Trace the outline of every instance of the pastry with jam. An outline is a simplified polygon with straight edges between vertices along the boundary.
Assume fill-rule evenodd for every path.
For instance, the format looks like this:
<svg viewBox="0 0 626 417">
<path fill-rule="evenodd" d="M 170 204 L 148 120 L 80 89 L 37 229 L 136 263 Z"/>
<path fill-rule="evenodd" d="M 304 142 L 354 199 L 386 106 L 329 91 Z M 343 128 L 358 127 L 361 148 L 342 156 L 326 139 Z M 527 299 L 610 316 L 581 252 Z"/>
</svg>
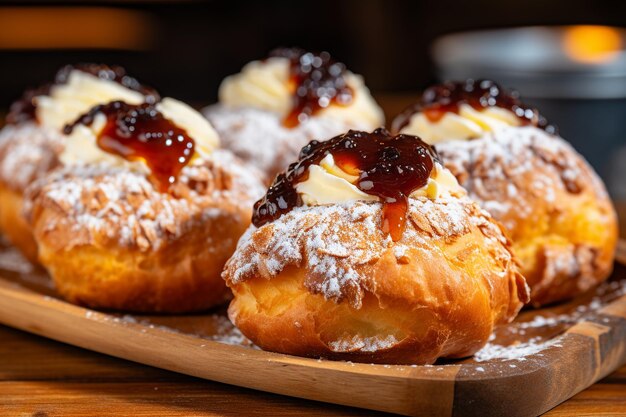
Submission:
<svg viewBox="0 0 626 417">
<path fill-rule="evenodd" d="M 222 275 L 234 295 L 228 311 L 230 319 L 248 338 L 265 350 L 309 357 L 321 357 L 370 363 L 429 364 L 440 358 L 458 358 L 472 355 L 486 343 L 495 325 L 511 321 L 528 298 L 528 290 L 506 237 L 489 214 L 468 198 L 451 173 L 442 166 L 434 149 L 414 136 L 401 134 L 394 136 L 382 128 L 372 132 L 352 131 L 322 142 L 313 141 L 302 149 L 298 160 L 277 176 L 264 197 L 255 203 L 252 224 L 243 236 Z"/>
<path fill-rule="evenodd" d="M 464 82 L 449 82 L 428 88 L 418 102 L 393 120 L 394 132 L 417 135 L 430 144 L 435 144 L 443 163 L 455 176 L 471 197 L 504 226 L 513 243 L 513 249 L 521 262 L 522 272 L 531 288 L 531 303 L 538 306 L 572 298 L 607 279 L 611 274 L 618 233 L 616 214 L 602 181 L 588 164 L 535 109 L 524 105 L 517 93 L 506 90 L 490 80 L 468 80 Z"/>
<path fill-rule="evenodd" d="M 144 312 L 185 312 L 203 310 L 224 302 L 231 296 L 220 275 L 238 240 L 250 223 L 252 203 L 263 193 L 261 174 L 251 167 L 246 166 L 228 151 L 220 150 L 217 133 L 202 115 L 180 101 L 165 97 L 157 103 L 128 103 L 120 100 L 98 105 L 64 127 L 64 146 L 59 155 L 60 167 L 33 183 L 26 191 L 26 214 L 38 246 L 40 262 L 50 274 L 60 295 L 72 302 L 96 308 Z"/>
<path fill-rule="evenodd" d="M 25 92 L 21 99 L 13 103 L 6 119 L 6 125 L 0 132 L 0 228 L 10 241 L 22 251 L 31 262 L 37 263 L 37 249 L 30 230 L 22 215 L 23 195 L 27 186 L 60 165 L 59 156 L 63 151 L 65 139 L 62 129 L 66 123 L 70 122 L 96 104 L 104 103 L 114 100 L 123 100 L 129 104 L 156 103 L 160 98 L 155 90 L 142 85 L 121 67 L 92 64 L 67 65 L 57 72 L 54 82 Z"/>
<path fill-rule="evenodd" d="M 384 125 L 384 115 L 360 77 L 347 70 L 344 64 L 336 61 L 327 52 L 317 53 L 309 52 L 296 48 L 283 48 L 272 51 L 266 59 L 249 63 L 237 74 L 227 77 L 219 87 L 219 103 L 206 109 L 205 114 L 219 133 L 225 147 L 233 151 L 236 155 L 266 172 L 270 179 L 297 157 L 300 149 L 312 139 L 327 139 L 350 129 L 371 130 Z"/>
</svg>

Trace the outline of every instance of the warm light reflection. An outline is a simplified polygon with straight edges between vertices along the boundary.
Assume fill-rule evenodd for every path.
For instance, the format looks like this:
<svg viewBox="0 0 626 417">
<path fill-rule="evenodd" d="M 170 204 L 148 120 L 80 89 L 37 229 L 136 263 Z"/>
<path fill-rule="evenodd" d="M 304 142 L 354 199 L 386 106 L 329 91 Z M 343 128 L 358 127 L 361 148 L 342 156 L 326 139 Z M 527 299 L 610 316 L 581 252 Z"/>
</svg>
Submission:
<svg viewBox="0 0 626 417">
<path fill-rule="evenodd" d="M 610 61 L 616 58 L 623 45 L 621 33 L 618 29 L 604 26 L 573 26 L 565 29 L 564 39 L 563 39 L 565 51 L 569 57 L 576 61 L 587 63 L 602 63 Z"/>
<path fill-rule="evenodd" d="M 154 26 L 150 15 L 144 12 L 104 7 L 0 7 L 0 49 L 73 49 L 80 48 L 140 50 L 149 48 L 153 40 Z"/>
</svg>

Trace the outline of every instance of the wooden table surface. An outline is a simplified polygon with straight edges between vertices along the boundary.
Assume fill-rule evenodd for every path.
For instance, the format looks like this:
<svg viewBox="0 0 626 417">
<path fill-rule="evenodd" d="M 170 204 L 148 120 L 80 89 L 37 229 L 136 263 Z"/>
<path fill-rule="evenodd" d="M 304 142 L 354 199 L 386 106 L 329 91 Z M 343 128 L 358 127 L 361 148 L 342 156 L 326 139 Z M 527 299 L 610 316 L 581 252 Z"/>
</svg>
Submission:
<svg viewBox="0 0 626 417">
<path fill-rule="evenodd" d="M 60 343 L 0 325 L 0 416 L 66 417 L 85 416 L 202 416 L 316 416 L 350 416 L 383 415 L 379 413 L 275 395 L 198 379 L 129 362 Z M 547 413 L 546 416 L 626 416 L 626 365 L 619 370 Z"/>
</svg>

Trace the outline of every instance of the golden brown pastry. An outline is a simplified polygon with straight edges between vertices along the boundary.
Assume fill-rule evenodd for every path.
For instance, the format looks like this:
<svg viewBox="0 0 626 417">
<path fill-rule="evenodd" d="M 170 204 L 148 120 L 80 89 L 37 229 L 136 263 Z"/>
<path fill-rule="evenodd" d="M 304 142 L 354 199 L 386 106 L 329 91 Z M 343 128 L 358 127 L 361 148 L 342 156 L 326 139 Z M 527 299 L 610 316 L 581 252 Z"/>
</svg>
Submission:
<svg viewBox="0 0 626 417">
<path fill-rule="evenodd" d="M 313 141 L 303 149 L 299 160 L 278 176 L 264 198 L 256 203 L 252 225 L 241 239 L 222 275 L 235 296 L 228 310 L 231 320 L 246 336 L 263 349 L 308 357 L 323 357 L 374 363 L 429 364 L 441 357 L 456 358 L 472 355 L 486 343 L 495 325 L 511 321 L 528 297 L 525 281 L 519 273 L 507 240 L 491 217 L 467 197 L 452 175 L 440 165 L 434 150 L 416 137 L 405 135 L 393 137 L 382 128 L 371 133 L 352 131 L 324 142 Z"/>
<path fill-rule="evenodd" d="M 184 312 L 202 310 L 226 301 L 231 295 L 219 276 L 238 239 L 250 223 L 252 202 L 262 194 L 261 174 L 245 166 L 228 151 L 217 150 L 218 137 L 205 118 L 185 104 L 166 97 L 157 104 L 132 105 L 119 101 L 97 106 L 66 128 L 65 148 L 59 157 L 64 166 L 33 184 L 27 191 L 27 212 L 39 250 L 39 259 L 53 279 L 59 293 L 70 301 L 91 307 L 146 312 Z"/>
<path fill-rule="evenodd" d="M 618 232 L 615 212 L 603 184 L 591 167 L 536 111 L 523 105 L 515 93 L 509 93 L 493 82 L 469 80 L 463 83 L 448 83 L 432 87 L 425 91 L 421 101 L 394 120 L 394 131 L 418 135 L 428 143 L 435 144 L 440 157 L 473 199 L 504 225 L 513 243 L 513 248 L 522 265 L 522 272 L 531 288 L 531 302 L 537 306 L 571 298 L 605 280 L 611 274 Z"/>
<path fill-rule="evenodd" d="M 33 181 L 61 165 L 59 157 L 64 147 L 64 136 L 61 131 L 65 124 L 72 121 L 82 113 L 87 111 L 94 105 L 120 99 L 137 104 L 156 101 L 160 98 L 155 91 L 142 85 L 126 74 L 122 67 L 91 64 L 82 64 L 64 67 L 57 72 L 54 83 L 35 89 L 26 91 L 21 99 L 12 104 L 7 120 L 7 125 L 0 132 L 0 229 L 9 239 L 33 263 L 37 263 L 37 249 L 30 229 L 22 214 L 24 191 Z"/>
<path fill-rule="evenodd" d="M 264 171 L 270 181 L 276 173 L 285 169 L 290 162 L 297 158 L 299 150 L 313 139 L 326 139 L 351 129 L 370 130 L 384 125 L 384 115 L 360 77 L 347 70 L 343 64 L 335 61 L 327 52 L 314 53 L 295 48 L 283 48 L 272 51 L 266 60 L 249 62 L 240 73 L 227 77 L 222 83 L 219 90 L 219 103 L 206 109 L 205 114 L 218 132 L 225 148 L 229 149 L 245 161 Z"/>
</svg>

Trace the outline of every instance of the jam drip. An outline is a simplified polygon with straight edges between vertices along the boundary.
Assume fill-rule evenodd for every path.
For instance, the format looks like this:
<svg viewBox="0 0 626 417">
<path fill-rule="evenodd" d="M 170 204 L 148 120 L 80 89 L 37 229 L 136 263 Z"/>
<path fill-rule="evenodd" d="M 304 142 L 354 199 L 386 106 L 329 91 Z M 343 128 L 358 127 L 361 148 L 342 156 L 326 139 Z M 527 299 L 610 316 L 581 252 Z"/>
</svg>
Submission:
<svg viewBox="0 0 626 417">
<path fill-rule="evenodd" d="M 43 95 L 48 95 L 53 85 L 59 85 L 67 83 L 70 73 L 74 70 L 76 70 L 90 74 L 101 79 L 115 82 L 131 90 L 136 91 L 145 96 L 145 102 L 153 104 L 160 101 L 160 96 L 155 89 L 143 85 L 133 77 L 128 76 L 125 69 L 119 66 L 109 66 L 102 64 L 77 64 L 75 65 L 67 65 L 61 68 L 56 74 L 54 84 L 47 84 L 36 89 L 31 89 L 26 91 L 21 98 L 12 104 L 6 120 L 8 124 L 16 124 L 36 119 L 36 104 L 33 98 Z"/>
<path fill-rule="evenodd" d="M 97 145 L 104 151 L 120 156 L 129 161 L 145 161 L 151 172 L 151 176 L 161 192 L 166 192 L 171 184 L 175 182 L 181 170 L 187 165 L 194 154 L 195 143 L 185 130 L 178 127 L 159 112 L 153 104 L 132 105 L 119 101 L 115 101 L 110 103 L 96 106 L 72 124 L 64 127 L 64 133 L 70 134 L 77 125 L 82 124 L 88 126 L 92 124 L 98 114 L 103 114 L 107 120 L 104 127 L 97 137 Z"/>
<path fill-rule="evenodd" d="M 308 179 L 308 167 L 318 163 L 331 153 L 336 165 L 349 174 L 358 176 L 355 186 L 365 193 L 379 197 L 383 203 L 382 231 L 389 233 L 394 241 L 400 240 L 404 231 L 408 206 L 408 196 L 414 191 L 426 185 L 438 158 L 435 150 L 417 137 L 403 134 L 392 136 L 387 130 L 380 128 L 371 133 L 351 130 L 347 133 L 322 142 L 312 141 L 302 149 L 298 161 L 290 165 L 287 171 L 278 175 L 264 197 L 255 203 L 252 223 L 258 227 L 274 220 L 303 203 L 296 190 L 296 185 Z"/>
<path fill-rule="evenodd" d="M 519 93 L 515 91 L 507 91 L 491 80 L 477 80 L 469 79 L 464 82 L 448 82 L 432 86 L 425 90 L 419 102 L 411 106 L 394 119 L 392 129 L 397 132 L 409 124 L 411 117 L 417 113 L 422 113 L 433 123 L 438 122 L 447 113 L 459 113 L 460 105 L 467 104 L 479 111 L 489 107 L 499 107 L 510 111 L 518 117 L 523 125 L 530 125 L 538 127 L 551 134 L 557 134 L 557 128 L 550 124 L 537 110 L 524 105 L 519 98 Z"/>
<path fill-rule="evenodd" d="M 351 103 L 353 96 L 353 91 L 347 84 L 344 76 L 346 69 L 344 64 L 334 61 L 328 52 L 314 53 L 297 48 L 280 48 L 271 52 L 269 57 L 281 57 L 289 59 L 291 77 L 290 81 L 293 85 L 294 94 L 292 110 L 283 122 L 286 127 L 292 128 L 307 120 L 311 116 L 332 104 L 347 105 Z"/>
</svg>

